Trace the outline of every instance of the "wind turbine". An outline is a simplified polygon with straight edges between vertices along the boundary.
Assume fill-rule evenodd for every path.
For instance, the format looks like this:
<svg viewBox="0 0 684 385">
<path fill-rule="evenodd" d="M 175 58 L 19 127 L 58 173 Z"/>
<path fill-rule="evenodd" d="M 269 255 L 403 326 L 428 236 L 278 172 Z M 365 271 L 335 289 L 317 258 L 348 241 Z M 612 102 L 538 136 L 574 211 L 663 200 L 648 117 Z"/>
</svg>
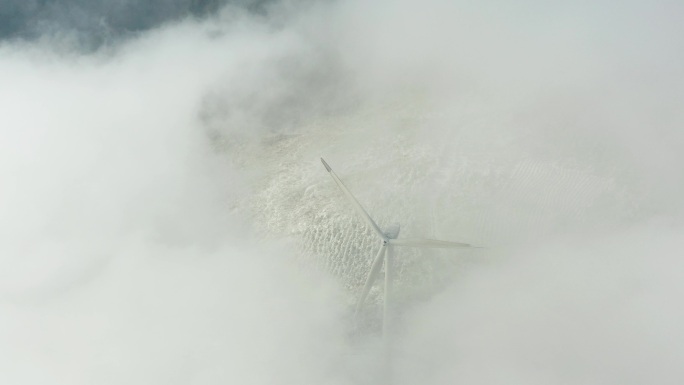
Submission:
<svg viewBox="0 0 684 385">
<path fill-rule="evenodd" d="M 358 213 L 380 238 L 381 246 L 373 262 L 355 309 L 355 317 L 358 315 L 372 286 L 379 274 L 384 260 L 385 270 L 383 317 L 383 339 L 388 340 L 391 332 L 391 317 L 389 313 L 391 308 L 392 290 L 394 247 L 452 248 L 469 248 L 476 247 L 469 244 L 463 243 L 420 238 L 397 238 L 400 230 L 400 225 L 393 225 L 383 232 L 343 183 L 323 158 L 320 159 L 335 182 L 339 186 Z"/>
</svg>

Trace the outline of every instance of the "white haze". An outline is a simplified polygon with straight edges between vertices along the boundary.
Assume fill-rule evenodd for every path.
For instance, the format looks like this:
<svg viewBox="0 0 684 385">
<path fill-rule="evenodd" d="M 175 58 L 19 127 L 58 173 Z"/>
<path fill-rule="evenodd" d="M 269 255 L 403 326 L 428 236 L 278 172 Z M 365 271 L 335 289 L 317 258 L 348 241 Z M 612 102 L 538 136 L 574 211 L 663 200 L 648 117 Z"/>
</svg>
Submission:
<svg viewBox="0 0 684 385">
<path fill-rule="evenodd" d="M 313 272 L 296 264 L 308 238 L 297 237 L 328 219 L 314 214 L 339 198 L 317 158 L 324 155 L 375 213 L 386 219 L 396 212 L 422 223 L 421 211 L 432 206 L 440 238 L 471 240 L 491 247 L 476 255 L 444 291 L 403 311 L 402 335 L 395 345 L 394 379 L 397 384 L 575 384 L 678 384 L 684 380 L 684 349 L 683 226 L 684 60 L 684 7 L 674 2 L 572 5 L 442 2 L 343 1 L 305 5 L 288 3 L 273 7 L 267 16 L 252 16 L 230 8 L 213 20 L 169 25 L 96 53 L 80 54 L 69 41 L 47 36 L 38 43 L 2 43 L 0 57 L 0 382 L 10 384 L 367 384 L 376 381 L 375 339 L 353 343 L 347 338 L 349 293 L 332 274 Z M 549 187 L 539 178 L 518 189 L 505 190 L 498 181 L 527 163 L 565 175 L 586 175 L 601 192 L 579 196 Z M 422 230 L 404 222 L 405 232 L 420 234 Z M 537 202 L 537 192 L 553 203 Z"/>
</svg>

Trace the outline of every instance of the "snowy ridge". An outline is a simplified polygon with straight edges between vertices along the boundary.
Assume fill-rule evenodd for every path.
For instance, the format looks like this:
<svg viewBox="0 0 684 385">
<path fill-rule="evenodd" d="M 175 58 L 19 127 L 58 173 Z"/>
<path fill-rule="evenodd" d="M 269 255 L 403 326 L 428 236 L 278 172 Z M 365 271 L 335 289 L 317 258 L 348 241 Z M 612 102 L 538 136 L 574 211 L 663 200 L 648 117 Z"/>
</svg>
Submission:
<svg viewBox="0 0 684 385">
<path fill-rule="evenodd" d="M 594 174 L 589 168 L 534 159 L 517 148 L 492 159 L 466 146 L 457 154 L 429 143 L 417 145 L 411 139 L 422 123 L 415 120 L 416 127 L 404 127 L 401 134 L 391 138 L 368 136 L 359 128 L 345 130 L 341 128 L 348 121 L 356 122 L 362 117 L 347 116 L 318 123 L 295 135 L 272 137 L 251 148 L 229 150 L 245 164 L 258 164 L 261 174 L 259 192 L 246 203 L 252 210 L 258 228 L 268 237 L 287 236 L 299 245 L 299 259 L 303 267 L 321 269 L 337 277 L 349 293 L 351 302 L 362 285 L 371 263 L 377 244 L 369 228 L 360 221 L 318 161 L 319 152 L 333 137 L 340 142 L 366 139 L 368 144 L 341 154 L 329 148 L 336 171 L 381 227 L 400 221 L 404 236 L 421 236 L 486 245 L 491 247 L 539 238 L 563 225 L 570 229 L 595 225 L 597 216 L 618 221 L 625 216 L 622 199 L 630 194 L 611 179 Z M 400 251 L 398 257 L 398 295 L 408 300 L 426 295 L 453 278 L 463 263 L 473 256 L 473 251 L 418 250 L 409 248 Z M 616 201 L 611 212 L 594 213 L 594 207 L 598 201 Z M 377 299 L 377 292 L 372 291 L 370 301 Z M 263 158 L 249 160 L 256 153 Z M 372 123 L 372 114 L 364 116 Z"/>
</svg>

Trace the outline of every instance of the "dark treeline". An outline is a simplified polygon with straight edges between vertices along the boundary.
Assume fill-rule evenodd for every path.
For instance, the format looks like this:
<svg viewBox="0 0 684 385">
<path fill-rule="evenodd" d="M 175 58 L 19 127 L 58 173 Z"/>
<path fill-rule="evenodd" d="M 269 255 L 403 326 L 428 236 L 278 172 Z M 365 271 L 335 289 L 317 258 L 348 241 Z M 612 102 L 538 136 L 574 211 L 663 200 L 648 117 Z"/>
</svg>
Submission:
<svg viewBox="0 0 684 385">
<path fill-rule="evenodd" d="M 257 11 L 269 0 L 259 0 L 0 0 L 0 40 L 14 39 L 29 40 L 37 39 L 47 34 L 66 33 L 74 35 L 83 43 L 91 47 L 139 32 L 151 29 L 163 23 L 190 16 L 203 17 L 216 12 L 223 6 L 229 3 Z"/>
</svg>

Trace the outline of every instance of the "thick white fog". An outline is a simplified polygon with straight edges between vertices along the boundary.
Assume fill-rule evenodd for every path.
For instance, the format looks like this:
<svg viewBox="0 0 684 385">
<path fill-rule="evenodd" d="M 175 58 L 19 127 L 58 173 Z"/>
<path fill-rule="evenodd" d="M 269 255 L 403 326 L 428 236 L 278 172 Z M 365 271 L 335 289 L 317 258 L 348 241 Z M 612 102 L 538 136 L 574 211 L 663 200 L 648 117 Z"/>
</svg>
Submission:
<svg viewBox="0 0 684 385">
<path fill-rule="evenodd" d="M 684 128 L 684 6 L 669 1 L 553 5 L 539 2 L 474 4 L 460 1 L 276 2 L 257 13 L 231 5 L 209 18 L 172 21 L 94 49 L 82 49 L 73 34 L 53 32 L 34 40 L 0 41 L 0 382 L 8 384 L 376 384 L 384 376 L 376 327 L 382 288 L 372 290 L 368 330 L 358 333 L 350 319 L 352 306 L 370 264 L 375 243 L 318 161 L 323 155 L 382 226 L 401 221 L 403 235 L 472 242 L 486 248 L 466 252 L 401 250 L 397 286 L 399 331 L 393 346 L 392 379 L 395 384 L 678 384 L 684 381 L 684 308 L 684 251 Z"/>
</svg>

